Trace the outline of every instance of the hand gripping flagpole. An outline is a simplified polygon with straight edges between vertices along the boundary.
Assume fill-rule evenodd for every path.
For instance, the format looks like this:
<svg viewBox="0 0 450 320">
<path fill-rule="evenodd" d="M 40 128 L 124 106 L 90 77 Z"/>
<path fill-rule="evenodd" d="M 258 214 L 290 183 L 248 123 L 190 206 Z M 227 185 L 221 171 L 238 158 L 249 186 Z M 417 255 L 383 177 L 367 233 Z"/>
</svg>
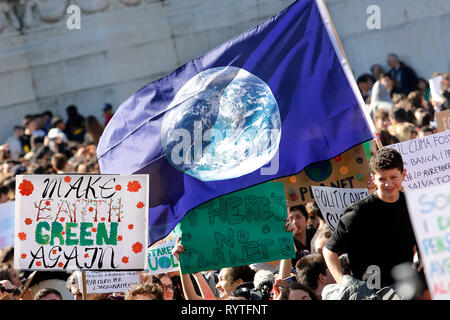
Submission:
<svg viewBox="0 0 450 320">
<path fill-rule="evenodd" d="M 329 37 L 331 41 L 340 63 L 356 98 L 363 114 L 367 124 L 377 145 L 378 149 L 380 149 L 383 147 L 376 129 L 372 119 L 366 106 L 360 91 L 358 87 L 353 73 L 350 67 L 348 60 L 341 43 L 325 3 L 325 0 L 315 0 L 316 4 L 318 8 Z"/>
</svg>

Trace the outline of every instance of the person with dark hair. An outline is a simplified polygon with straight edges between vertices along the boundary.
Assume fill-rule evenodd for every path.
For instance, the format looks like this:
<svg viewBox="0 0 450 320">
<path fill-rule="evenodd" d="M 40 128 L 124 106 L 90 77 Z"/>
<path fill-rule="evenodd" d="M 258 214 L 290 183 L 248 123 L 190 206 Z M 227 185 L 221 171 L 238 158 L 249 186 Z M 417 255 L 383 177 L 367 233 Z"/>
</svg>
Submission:
<svg viewBox="0 0 450 320">
<path fill-rule="evenodd" d="M 326 262 L 337 283 L 340 284 L 343 276 L 342 267 L 339 260 L 339 255 L 347 252 L 353 276 L 357 279 L 364 280 L 363 276 L 370 267 L 376 266 L 380 272 L 377 276 L 382 287 L 388 286 L 394 283 L 391 273 L 393 267 L 405 262 L 412 263 L 416 241 L 407 209 L 405 196 L 402 190 L 402 183 L 407 175 L 401 155 L 396 149 L 384 148 L 379 150 L 371 157 L 369 166 L 375 191 L 365 198 L 347 208 L 341 217 L 335 230 L 323 250 L 323 254 Z"/>
<path fill-rule="evenodd" d="M 51 158 L 51 164 L 56 174 L 57 173 L 63 173 L 65 172 L 68 160 L 66 156 L 64 154 L 60 153 L 55 153 Z"/>
<path fill-rule="evenodd" d="M 302 285 L 308 288 L 321 300 L 321 294 L 324 287 L 329 284 L 334 284 L 335 282 L 332 275 L 328 269 L 327 265 L 322 254 L 318 253 L 313 253 L 302 258 L 295 264 L 297 282 Z"/>
<path fill-rule="evenodd" d="M 284 288 L 278 300 L 321 300 L 316 296 L 317 295 L 313 292 L 307 287 L 298 283 L 299 282 L 292 282 Z"/>
<path fill-rule="evenodd" d="M 96 145 L 98 145 L 99 140 L 102 134 L 104 129 L 95 116 L 88 116 L 85 121 L 85 126 L 86 130 L 85 141 L 88 142 L 93 143 Z"/>
<path fill-rule="evenodd" d="M 248 265 L 243 266 L 226 268 L 221 269 L 219 273 L 219 280 L 216 287 L 219 292 L 220 298 L 225 298 L 232 295 L 232 292 L 241 284 L 246 283 L 253 282 L 255 274 L 255 271 L 251 269 Z"/>
<path fill-rule="evenodd" d="M 292 261 L 292 266 L 302 257 L 306 254 L 311 252 L 311 240 L 315 234 L 315 230 L 311 229 L 307 229 L 307 224 L 308 214 L 305 205 L 297 205 L 289 208 L 288 220 L 292 223 L 295 228 L 292 232 L 294 237 L 294 241 L 296 257 Z"/>
<path fill-rule="evenodd" d="M 415 71 L 410 67 L 404 64 L 395 53 L 390 53 L 387 57 L 387 63 L 391 68 L 388 72 L 391 78 L 398 83 L 400 91 L 408 95 L 412 91 L 417 89 L 418 78 Z"/>
<path fill-rule="evenodd" d="M 395 94 L 398 94 L 403 93 L 400 89 L 397 84 L 389 73 L 382 73 L 380 76 L 380 83 L 385 87 L 389 94 L 391 98 L 392 99 Z"/>
<path fill-rule="evenodd" d="M 429 82 L 425 79 L 420 77 L 418 80 L 417 84 L 418 90 L 420 90 L 422 93 L 425 101 L 430 101 L 430 87 Z"/>
<path fill-rule="evenodd" d="M 8 187 L 4 185 L 0 185 L 0 203 L 4 203 L 9 201 L 9 191 Z"/>
<path fill-rule="evenodd" d="M 406 111 L 404 108 L 400 107 L 394 107 L 389 114 L 391 125 L 389 128 L 389 132 L 391 135 L 396 136 L 396 128 L 398 125 L 407 121 L 407 116 Z"/>
<path fill-rule="evenodd" d="M 172 279 L 166 273 L 162 273 L 154 276 L 154 278 L 159 279 L 160 283 L 161 286 L 164 292 L 164 300 L 174 300 L 174 291 Z"/>
<path fill-rule="evenodd" d="M 55 289 L 51 288 L 43 288 L 36 293 L 34 297 L 34 300 L 63 300 L 63 298 L 60 292 Z"/>
<path fill-rule="evenodd" d="M 69 119 L 66 121 L 66 128 L 65 133 L 68 139 L 72 141 L 76 141 L 82 143 L 84 140 L 85 132 L 85 121 L 84 117 L 79 114 L 76 105 L 71 105 L 66 108 L 66 112 Z"/>
<path fill-rule="evenodd" d="M 103 110 L 102 108 L 104 119 L 105 117 L 104 127 L 106 127 L 109 122 L 112 118 L 114 114 L 112 105 L 108 103 L 107 102 L 104 106 Z"/>
<path fill-rule="evenodd" d="M 359 76 L 357 80 L 357 84 L 360 91 L 362 95 L 364 100 L 365 100 L 370 96 L 371 90 L 372 87 L 374 83 L 372 80 L 373 79 L 371 75 L 367 74 L 362 74 L 364 75 Z"/>
</svg>

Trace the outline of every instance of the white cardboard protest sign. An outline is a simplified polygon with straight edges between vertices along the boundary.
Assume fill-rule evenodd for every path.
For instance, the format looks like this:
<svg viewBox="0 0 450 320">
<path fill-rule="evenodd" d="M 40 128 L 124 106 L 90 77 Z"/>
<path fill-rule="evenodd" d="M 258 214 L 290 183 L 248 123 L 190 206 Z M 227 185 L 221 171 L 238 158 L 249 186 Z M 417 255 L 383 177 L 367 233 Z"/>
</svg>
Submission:
<svg viewBox="0 0 450 320">
<path fill-rule="evenodd" d="M 325 221 L 330 228 L 331 231 L 334 232 L 341 216 L 344 212 L 346 208 L 355 203 L 368 196 L 368 190 L 363 188 L 339 188 L 320 186 L 312 186 L 314 198 L 322 214 Z"/>
<path fill-rule="evenodd" d="M 392 148 L 397 150 L 402 156 L 404 162 L 404 166 L 406 170 L 406 177 L 403 186 L 405 190 L 411 190 L 428 187 L 436 186 L 441 184 L 450 182 L 450 131 L 446 131 L 414 139 L 391 145 L 386 146 L 386 148 Z"/>
<path fill-rule="evenodd" d="M 89 175 L 63 174 L 61 175 L 18 175 L 16 181 L 15 234 L 15 268 L 29 270 L 111 270 L 144 270 L 146 262 L 148 206 L 148 175 Z"/>
<path fill-rule="evenodd" d="M 179 271 L 180 269 L 178 260 L 171 253 L 173 248 L 176 244 L 177 238 L 182 235 L 180 233 L 177 229 L 174 229 L 163 239 L 157 242 L 151 246 L 148 250 L 148 265 L 149 269 L 147 270 L 149 274 L 156 274 L 165 273 L 173 271 Z"/>
<path fill-rule="evenodd" d="M 140 276 L 139 272 L 129 271 L 110 272 L 106 272 L 86 271 L 86 288 L 87 294 L 98 293 L 107 293 L 122 292 L 126 292 L 130 286 L 132 286 L 140 282 Z M 82 290 L 83 287 L 81 277 L 79 277 L 79 288 Z"/>
<path fill-rule="evenodd" d="M 0 204 L 0 248 L 8 246 L 14 246 L 14 219 L 15 201 L 10 201 L 5 203 Z"/>
<path fill-rule="evenodd" d="M 444 184 L 434 187 L 423 189 L 407 191 L 405 192 L 409 213 L 418 245 L 428 285 L 432 298 L 437 300 L 450 299 L 450 184 Z"/>
<path fill-rule="evenodd" d="M 441 95 L 441 87 L 442 75 L 440 75 L 429 79 L 429 83 L 430 89 L 431 99 L 440 103 L 444 102 L 443 101 L 443 99 Z"/>
</svg>

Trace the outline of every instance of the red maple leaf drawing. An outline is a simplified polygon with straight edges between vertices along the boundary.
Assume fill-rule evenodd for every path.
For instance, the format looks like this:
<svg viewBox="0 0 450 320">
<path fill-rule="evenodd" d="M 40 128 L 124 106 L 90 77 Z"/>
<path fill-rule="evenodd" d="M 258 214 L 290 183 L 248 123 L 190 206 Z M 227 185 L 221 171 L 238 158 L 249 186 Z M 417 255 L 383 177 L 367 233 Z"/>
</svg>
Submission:
<svg viewBox="0 0 450 320">
<path fill-rule="evenodd" d="M 119 235 L 117 238 L 118 241 L 122 241 L 123 239 L 123 237 Z"/>
<path fill-rule="evenodd" d="M 137 204 L 137 208 L 143 208 L 144 207 L 144 203 L 141 201 L 140 200 Z"/>
<path fill-rule="evenodd" d="M 45 204 L 46 206 L 50 206 L 51 202 L 50 201 L 46 201 Z"/>
<path fill-rule="evenodd" d="M 143 247 L 143 246 L 140 242 L 136 242 L 136 243 L 132 245 L 132 251 L 137 254 L 138 253 L 142 251 Z"/>
<path fill-rule="evenodd" d="M 58 265 L 58 267 L 62 268 L 64 264 L 61 262 L 59 262 Z"/>
<path fill-rule="evenodd" d="M 24 259 L 26 259 L 27 255 L 24 253 L 25 254 L 21 254 L 21 258 Z"/>
<path fill-rule="evenodd" d="M 140 188 L 142 188 L 139 182 L 140 181 L 134 180 L 136 181 L 130 181 L 127 186 L 127 190 L 130 192 L 138 192 Z"/>
<path fill-rule="evenodd" d="M 116 191 L 120 191 L 122 189 L 121 185 L 116 185 L 115 188 Z"/>
<path fill-rule="evenodd" d="M 131 224 L 127 226 L 129 227 L 128 228 L 131 230 L 135 227 L 133 226 L 135 225 Z"/>
<path fill-rule="evenodd" d="M 129 262 L 129 257 L 125 256 L 123 258 L 122 256 L 122 261 L 125 265 L 126 264 Z"/>
<path fill-rule="evenodd" d="M 71 177 L 70 176 L 66 176 L 64 179 L 65 182 L 70 183 L 71 179 Z"/>
<path fill-rule="evenodd" d="M 31 181 L 24 179 L 22 183 L 19 185 L 20 193 L 21 194 L 24 196 L 28 196 L 31 195 L 34 189 L 34 187 Z"/>
<path fill-rule="evenodd" d="M 37 263 L 36 261 L 36 266 L 39 266 L 37 267 L 41 266 L 42 263 L 39 261 Z"/>
<path fill-rule="evenodd" d="M 28 218 L 26 218 L 24 222 L 25 222 L 26 225 L 28 225 L 32 224 L 32 219 Z"/>
<path fill-rule="evenodd" d="M 21 233 L 18 233 L 18 238 L 22 241 L 26 240 L 27 238 L 27 234 L 23 232 L 19 232 Z"/>
</svg>

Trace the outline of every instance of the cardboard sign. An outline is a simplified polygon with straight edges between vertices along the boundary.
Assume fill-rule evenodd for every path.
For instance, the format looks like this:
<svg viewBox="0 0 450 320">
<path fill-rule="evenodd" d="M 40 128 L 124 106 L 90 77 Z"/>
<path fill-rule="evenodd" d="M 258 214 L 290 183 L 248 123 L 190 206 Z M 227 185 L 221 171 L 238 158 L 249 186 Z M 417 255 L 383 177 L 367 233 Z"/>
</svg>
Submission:
<svg viewBox="0 0 450 320">
<path fill-rule="evenodd" d="M 268 182 L 209 201 L 189 212 L 178 225 L 182 235 L 181 242 L 185 249 L 184 253 L 180 255 L 180 265 L 182 273 L 193 273 L 202 271 L 283 259 L 289 259 L 295 257 L 293 236 L 291 232 L 287 232 L 284 226 L 286 222 L 287 215 L 286 200 L 284 194 L 283 183 Z"/>
<path fill-rule="evenodd" d="M 130 271 L 114 272 L 104 272 L 86 271 L 86 288 L 87 294 L 98 293 L 103 293 L 126 292 L 129 287 L 134 285 L 140 282 L 140 276 L 139 272 Z M 82 283 L 79 283 L 79 287 L 81 291 L 83 287 Z M 79 277 L 79 282 L 81 282 L 81 277 Z"/>
<path fill-rule="evenodd" d="M 145 270 L 150 274 L 157 274 L 170 272 L 179 270 L 179 264 L 177 259 L 171 253 L 173 248 L 176 244 L 178 238 L 181 234 L 178 229 L 175 229 L 170 232 L 168 236 L 152 245 L 148 250 L 148 265 L 149 269 Z"/>
<path fill-rule="evenodd" d="M 369 170 L 368 166 L 368 162 L 364 148 L 361 143 L 333 159 L 312 164 L 296 175 L 276 180 L 284 183 L 286 197 L 289 207 L 300 204 L 305 204 L 313 199 L 313 194 L 311 186 L 326 186 L 338 188 L 366 188 Z"/>
<path fill-rule="evenodd" d="M 407 191 L 405 192 L 409 213 L 421 255 L 421 259 L 424 264 L 424 269 L 430 293 L 433 299 L 450 299 L 450 269 L 448 268 L 450 261 L 450 184 L 445 184 L 434 187 L 425 189 Z"/>
<path fill-rule="evenodd" d="M 4 247 L 10 246 L 14 246 L 14 218 L 15 202 L 13 201 L 0 204 L 0 249 Z"/>
<path fill-rule="evenodd" d="M 440 132 L 445 131 L 450 129 L 450 110 L 443 110 L 445 111 L 437 112 L 435 113 L 438 126 L 438 132 Z"/>
<path fill-rule="evenodd" d="M 450 181 L 450 132 L 447 131 L 431 135 L 406 141 L 400 143 L 387 146 L 386 148 L 393 148 L 400 152 L 404 162 L 404 166 L 406 170 L 406 178 L 403 184 L 404 190 L 410 190 L 428 187 L 436 186 Z"/>
<path fill-rule="evenodd" d="M 148 206 L 148 175 L 121 176 L 117 175 L 78 175 L 64 174 L 62 175 L 31 175 L 17 176 L 16 183 L 15 232 L 15 268 L 30 270 L 143 270 L 146 262 Z"/>
<path fill-rule="evenodd" d="M 366 189 L 335 188 L 318 186 L 313 186 L 312 188 L 315 200 L 322 214 L 325 221 L 329 226 L 331 231 L 334 232 L 341 216 L 347 207 L 367 197 L 368 195 L 368 190 Z"/>
<path fill-rule="evenodd" d="M 429 79 L 429 83 L 430 89 L 431 99 L 440 103 L 443 103 L 443 99 L 441 95 L 441 87 L 442 75 L 440 75 Z"/>
</svg>

